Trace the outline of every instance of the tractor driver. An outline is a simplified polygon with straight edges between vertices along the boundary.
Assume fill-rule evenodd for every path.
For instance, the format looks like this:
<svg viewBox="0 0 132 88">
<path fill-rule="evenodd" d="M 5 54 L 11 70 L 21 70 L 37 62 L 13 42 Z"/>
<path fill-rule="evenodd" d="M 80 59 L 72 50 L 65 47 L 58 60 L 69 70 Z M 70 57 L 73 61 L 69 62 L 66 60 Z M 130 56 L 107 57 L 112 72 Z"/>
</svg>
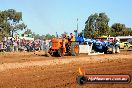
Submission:
<svg viewBox="0 0 132 88">
<path fill-rule="evenodd" d="M 70 41 L 75 41 L 75 37 L 71 32 L 70 35 Z"/>
</svg>

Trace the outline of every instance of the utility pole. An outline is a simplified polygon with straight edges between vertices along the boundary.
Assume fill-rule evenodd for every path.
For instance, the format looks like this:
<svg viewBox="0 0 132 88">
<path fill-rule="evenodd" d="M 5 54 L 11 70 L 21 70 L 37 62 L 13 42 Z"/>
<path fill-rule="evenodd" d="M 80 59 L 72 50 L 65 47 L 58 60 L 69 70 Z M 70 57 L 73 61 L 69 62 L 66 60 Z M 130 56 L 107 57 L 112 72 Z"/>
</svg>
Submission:
<svg viewBox="0 0 132 88">
<path fill-rule="evenodd" d="M 77 19 L 77 37 L 78 35 L 78 17 Z"/>
<path fill-rule="evenodd" d="M 77 19 L 77 33 L 78 31 L 78 17 Z"/>
</svg>

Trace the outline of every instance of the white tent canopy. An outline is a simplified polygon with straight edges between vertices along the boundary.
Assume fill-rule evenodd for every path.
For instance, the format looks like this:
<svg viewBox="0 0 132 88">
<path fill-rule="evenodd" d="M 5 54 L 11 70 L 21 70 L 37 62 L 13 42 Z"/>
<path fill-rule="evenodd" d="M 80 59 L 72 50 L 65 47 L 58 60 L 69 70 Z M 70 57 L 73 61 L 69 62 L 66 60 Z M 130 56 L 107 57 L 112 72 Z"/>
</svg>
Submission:
<svg viewBox="0 0 132 88">
<path fill-rule="evenodd" d="M 19 39 L 22 39 L 34 41 L 34 38 L 28 37 L 19 37 Z"/>
</svg>

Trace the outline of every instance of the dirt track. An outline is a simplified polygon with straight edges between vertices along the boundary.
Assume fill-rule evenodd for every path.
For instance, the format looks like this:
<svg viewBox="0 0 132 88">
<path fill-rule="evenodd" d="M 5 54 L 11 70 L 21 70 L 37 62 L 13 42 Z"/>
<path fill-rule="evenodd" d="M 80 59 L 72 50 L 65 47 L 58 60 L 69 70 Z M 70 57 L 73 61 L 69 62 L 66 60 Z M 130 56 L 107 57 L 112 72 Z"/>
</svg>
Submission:
<svg viewBox="0 0 132 88">
<path fill-rule="evenodd" d="M 132 51 L 123 51 L 119 54 L 112 54 L 93 56 L 81 55 L 77 57 L 72 57 L 66 56 L 62 58 L 54 57 L 46 57 L 44 56 L 40 53 L 35 54 L 33 53 L 1 53 L 0 58 L 0 88 L 66 88 L 92 88 L 132 88 L 132 82 L 128 84 L 88 84 L 81 86 L 76 83 L 76 78 L 78 74 L 79 76 L 78 69 L 80 67 L 84 69 L 85 69 L 88 74 L 130 74 L 132 77 Z"/>
</svg>

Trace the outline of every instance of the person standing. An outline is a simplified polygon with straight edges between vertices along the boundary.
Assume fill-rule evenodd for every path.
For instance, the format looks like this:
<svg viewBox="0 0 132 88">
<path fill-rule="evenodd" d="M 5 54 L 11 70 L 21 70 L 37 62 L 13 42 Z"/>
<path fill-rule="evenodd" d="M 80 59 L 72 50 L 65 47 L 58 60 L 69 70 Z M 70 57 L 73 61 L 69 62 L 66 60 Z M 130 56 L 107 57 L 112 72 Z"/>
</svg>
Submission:
<svg viewBox="0 0 132 88">
<path fill-rule="evenodd" d="M 43 50 L 44 43 L 44 42 L 45 41 L 41 40 L 40 45 L 42 52 L 44 49 Z"/>
<path fill-rule="evenodd" d="M 18 45 L 16 40 L 14 40 L 13 44 L 15 53 L 17 50 L 18 52 Z"/>
<path fill-rule="evenodd" d="M 32 44 L 33 52 L 35 52 L 35 41 L 33 41 Z"/>
<path fill-rule="evenodd" d="M 52 46 L 52 40 L 49 40 L 49 48 L 53 47 Z"/>
<path fill-rule="evenodd" d="M 49 44 L 48 40 L 47 42 L 46 39 L 44 39 L 44 43 L 43 48 L 44 48 L 45 56 L 48 56 Z"/>
<path fill-rule="evenodd" d="M 9 52 L 12 50 L 10 48 L 11 44 L 11 40 L 9 38 L 6 42 L 6 51 Z"/>
<path fill-rule="evenodd" d="M 70 39 L 71 41 L 75 41 L 75 37 L 71 32 L 70 34 Z"/>
</svg>

